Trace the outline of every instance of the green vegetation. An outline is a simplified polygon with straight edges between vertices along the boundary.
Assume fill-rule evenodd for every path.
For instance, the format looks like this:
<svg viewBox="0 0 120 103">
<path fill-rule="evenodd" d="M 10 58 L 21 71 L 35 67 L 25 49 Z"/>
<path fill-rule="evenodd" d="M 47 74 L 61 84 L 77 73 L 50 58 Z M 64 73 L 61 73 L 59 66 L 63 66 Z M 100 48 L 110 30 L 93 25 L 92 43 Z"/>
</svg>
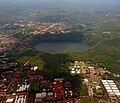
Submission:
<svg viewBox="0 0 120 103">
<path fill-rule="evenodd" d="M 72 61 L 76 60 L 89 61 L 98 65 L 98 66 L 105 67 L 111 71 L 116 73 L 120 73 L 120 16 L 118 16 L 119 12 L 119 6 L 108 6 L 110 11 L 108 13 L 108 9 L 102 8 L 103 9 L 95 8 L 100 5 L 92 4 L 93 6 L 92 10 L 89 6 L 79 5 L 78 1 L 77 3 L 71 2 L 71 4 L 65 2 L 61 3 L 58 1 L 57 3 L 49 2 L 46 4 L 37 2 L 38 5 L 32 3 L 28 6 L 29 3 L 21 3 L 24 5 L 20 6 L 17 3 L 17 6 L 14 2 L 14 5 L 10 3 L 8 8 L 4 5 L 8 2 L 2 3 L 1 1 L 0 13 L 1 15 L 0 20 L 0 24 L 15 23 L 15 21 L 24 20 L 28 20 L 42 22 L 63 22 L 67 24 L 71 24 L 73 26 L 72 30 L 81 30 L 84 32 L 74 32 L 62 34 L 55 34 L 35 35 L 30 35 L 30 32 L 34 31 L 37 29 L 33 27 L 28 27 L 15 29 L 11 30 L 5 30 L 6 33 L 11 34 L 16 37 L 20 39 L 22 43 L 28 46 L 28 48 L 21 51 L 17 51 L 13 53 L 17 58 L 18 63 L 20 64 L 24 64 L 28 61 L 31 66 L 38 66 L 39 70 L 43 70 L 50 79 L 56 78 L 60 78 L 62 77 L 70 81 L 71 81 L 73 91 L 78 95 L 80 94 L 83 96 L 87 96 L 87 89 L 85 85 L 81 83 L 81 76 L 79 75 L 71 75 L 69 70 L 68 67 L 69 62 Z M 39 52 L 38 52 L 33 48 L 35 44 L 41 42 L 46 42 L 44 41 L 50 42 L 55 41 L 59 42 L 63 41 L 72 42 L 83 42 L 88 44 L 92 46 L 93 47 L 89 50 L 76 53 L 70 52 L 63 54 L 53 54 L 55 55 Z M 87 97 L 88 98 L 83 98 L 81 99 L 81 103 L 98 103 L 94 99 Z M 40 86 L 40 83 L 36 82 L 34 82 L 32 88 L 33 91 L 38 91 Z M 109 74 L 107 74 L 109 78 L 113 78 L 113 75 Z M 118 11 L 114 12 L 113 7 L 114 7 L 116 11 L 118 8 Z M 102 91 L 98 91 L 99 94 Z M 31 6 L 36 5 L 33 7 Z M 47 5 L 47 7 L 44 6 Z M 22 74 L 25 75 L 25 73 Z M 104 78 L 106 78 L 105 75 Z"/>
<path fill-rule="evenodd" d="M 94 25 L 94 28 L 95 32 L 101 33 L 102 32 L 120 32 L 120 21 L 116 19 L 115 20 L 111 19 L 113 20 L 109 20 L 108 22 L 101 22 L 97 24 Z"/>
<path fill-rule="evenodd" d="M 106 67 L 108 69 L 113 72 L 117 72 L 116 73 L 120 71 L 119 69 L 120 65 L 119 61 L 120 55 L 120 46 L 119 48 L 120 39 L 118 38 L 113 38 L 115 39 L 101 41 L 101 42 L 89 50 L 88 51 L 84 51 L 79 53 L 67 53 L 71 59 L 76 60 L 91 61 L 93 63 L 98 63 L 100 67 L 101 66 Z"/>
<path fill-rule="evenodd" d="M 119 86 L 120 88 L 120 80 L 115 82 L 118 88 Z"/>
<path fill-rule="evenodd" d="M 54 35 L 49 34 L 43 35 L 38 35 L 34 36 L 29 39 L 28 46 L 32 46 L 33 47 L 36 43 L 44 41 L 67 41 L 65 40 L 72 41 L 77 41 L 87 43 L 93 46 L 90 50 L 80 52 L 76 53 L 74 52 L 70 52 L 63 54 L 53 54 L 55 55 L 39 52 L 38 52 L 32 48 L 29 48 L 22 51 L 16 53 L 18 60 L 19 63 L 24 63 L 29 60 L 29 63 L 34 66 L 38 66 L 40 70 L 44 70 L 48 77 L 49 78 L 51 79 L 56 78 L 60 78 L 62 77 L 66 79 L 71 81 L 73 85 L 72 88 L 74 92 L 76 92 L 75 96 L 80 94 L 84 96 L 85 95 L 86 97 L 87 93 L 87 88 L 82 84 L 81 83 L 81 79 L 80 81 L 81 76 L 74 75 L 74 76 L 71 75 L 69 69 L 68 70 L 68 65 L 70 61 L 78 60 L 89 61 L 93 63 L 97 63 L 99 67 L 100 66 L 105 67 L 111 71 L 117 73 L 120 71 L 119 66 L 120 68 L 120 46 L 119 48 L 120 40 L 120 35 L 118 32 L 114 33 L 106 34 L 101 33 L 108 30 L 100 31 L 98 30 L 100 29 L 94 29 L 92 30 L 87 32 L 83 34 L 84 33 L 74 33 L 74 32 L 66 34 Z M 89 98 L 82 103 L 96 103 L 96 101 Z M 92 34 L 95 33 L 95 35 Z"/>
<path fill-rule="evenodd" d="M 43 69 L 44 62 L 37 54 L 36 56 L 37 52 L 36 50 L 35 52 L 35 50 L 31 48 L 28 48 L 24 50 L 16 53 L 15 55 L 18 57 L 17 62 L 20 64 L 24 64 L 24 63 L 29 61 L 29 64 L 32 66 L 38 66 L 38 67 L 40 70 Z"/>
<path fill-rule="evenodd" d="M 73 91 L 75 94 L 73 95 L 78 96 L 80 95 L 80 93 L 82 86 L 82 80 L 80 75 L 69 75 L 69 78 L 66 79 L 69 80 L 71 82 L 71 86 Z"/>
<path fill-rule="evenodd" d="M 88 96 L 88 90 L 85 84 L 82 83 L 81 85 L 80 94 L 82 96 Z"/>
<path fill-rule="evenodd" d="M 40 82 L 36 81 L 34 81 L 32 87 L 32 91 L 34 91 L 38 92 L 40 87 Z"/>
<path fill-rule="evenodd" d="M 71 75 L 71 74 L 68 68 L 68 65 L 70 61 L 67 55 L 63 54 L 53 54 L 55 55 L 40 52 L 36 52 L 36 51 L 30 48 L 29 49 L 25 49 L 24 51 L 17 53 L 16 52 L 16 56 L 19 58 L 17 60 L 19 64 L 23 64 L 28 61 L 29 61 L 30 65 L 37 66 L 38 66 L 40 70 L 42 69 L 46 74 L 47 77 L 52 80 L 55 78 L 64 78 L 66 80 L 70 81 L 72 85 L 72 90 L 76 93 L 75 96 L 76 96 L 80 95 L 81 85 L 81 76 L 79 75 Z M 35 84 L 35 88 L 37 88 L 36 86 Z"/>
<path fill-rule="evenodd" d="M 71 75 L 70 70 L 69 72 L 68 66 L 69 62 L 76 60 L 89 61 L 98 65 L 98 66 L 105 67 L 109 70 L 116 73 L 119 73 L 120 69 L 119 70 L 120 64 L 120 45 L 119 47 L 120 41 L 120 35 L 118 31 L 116 32 L 111 30 L 107 28 L 106 30 L 104 27 L 104 31 L 102 28 L 101 31 L 99 26 L 92 29 L 88 30 L 83 33 L 79 32 L 74 32 L 63 34 L 58 34 L 52 35 L 54 34 L 36 35 L 31 37 L 24 41 L 27 43 L 29 47 L 32 47 L 21 51 L 17 51 L 16 54 L 18 63 L 23 64 L 28 61 L 29 61 L 30 65 L 39 67 L 39 70 L 43 70 L 50 79 L 59 78 L 63 78 L 71 82 L 72 86 L 71 86 L 75 96 L 79 96 L 79 95 L 83 96 L 87 96 L 88 95 L 86 86 L 83 83 L 82 85 L 81 77 L 82 79 L 81 75 Z M 42 42 L 44 41 L 50 41 L 48 42 L 55 41 L 59 41 L 57 42 L 64 41 L 82 42 L 92 45 L 92 48 L 86 51 L 79 52 L 75 53 L 76 52 L 70 52 L 63 54 L 51 54 L 40 52 L 38 52 L 33 48 L 36 43 Z M 97 103 L 96 100 L 89 98 L 82 98 L 81 101 L 81 103 Z M 103 92 L 100 90 L 96 92 L 96 96 L 98 94 L 100 94 Z M 38 86 L 37 82 L 35 86 L 32 86 L 36 89 Z M 111 33 L 104 33 L 102 32 L 107 32 L 106 31 Z M 117 24 L 116 27 L 118 27 L 119 28 Z M 111 77 L 110 74 L 109 77 Z"/>
<path fill-rule="evenodd" d="M 99 89 L 94 89 L 94 96 L 96 97 L 98 95 L 104 95 L 104 92 L 102 88 L 97 88 Z"/>
<path fill-rule="evenodd" d="M 97 63 L 99 67 L 100 66 L 105 67 L 109 70 L 113 72 L 118 73 L 120 71 L 119 66 L 120 68 L 120 45 L 119 47 L 120 41 L 120 32 L 119 34 L 120 26 L 120 22 L 115 20 L 112 20 L 112 21 L 100 23 L 99 24 L 95 24 L 95 25 L 91 31 L 87 31 L 84 33 L 85 37 L 84 42 L 85 43 L 92 45 L 92 48 L 90 50 L 77 53 L 70 53 L 70 52 L 66 54 L 71 58 L 69 59 L 78 60 L 89 61 L 93 63 Z"/>
<path fill-rule="evenodd" d="M 51 34 L 37 35 L 31 37 L 28 41 L 31 45 L 34 45 L 41 42 L 82 42 L 84 38 L 84 36 L 82 32 L 71 32 L 69 33 L 54 34 Z"/>
<path fill-rule="evenodd" d="M 80 101 L 80 103 L 98 103 L 95 99 L 88 97 L 84 97 L 86 98 L 82 98 Z"/>
</svg>

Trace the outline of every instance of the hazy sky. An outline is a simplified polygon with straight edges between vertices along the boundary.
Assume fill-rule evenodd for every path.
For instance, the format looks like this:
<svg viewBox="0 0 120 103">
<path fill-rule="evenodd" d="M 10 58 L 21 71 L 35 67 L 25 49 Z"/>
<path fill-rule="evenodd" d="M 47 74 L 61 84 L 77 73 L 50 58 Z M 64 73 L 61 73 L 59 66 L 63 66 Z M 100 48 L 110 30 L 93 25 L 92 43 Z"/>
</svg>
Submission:
<svg viewBox="0 0 120 103">
<path fill-rule="evenodd" d="M 69 2 L 83 3 L 88 3 L 86 4 L 91 3 L 101 3 L 110 4 L 114 4 L 120 2 L 120 0 L 0 0 L 0 3 L 4 2 L 2 3 L 6 2 L 13 3 L 24 3 L 22 2 L 27 3 L 36 3 L 40 2 L 38 3 L 45 2 L 66 2 L 71 3 Z"/>
<path fill-rule="evenodd" d="M 20 8 L 18 7 L 22 8 L 26 8 L 26 7 L 28 8 L 37 7 L 35 8 L 40 7 L 47 7 L 52 6 L 50 7 L 54 6 L 59 7 L 66 6 L 70 7 L 71 6 L 77 7 L 77 6 L 81 7 L 79 6 L 84 7 L 84 6 L 87 7 L 103 7 L 103 8 L 107 7 L 110 8 L 108 7 L 112 8 L 110 7 L 114 8 L 112 7 L 117 8 L 115 7 L 120 8 L 120 0 L 0 0 L 0 5 L 1 9 L 3 7 L 13 7 Z"/>
</svg>

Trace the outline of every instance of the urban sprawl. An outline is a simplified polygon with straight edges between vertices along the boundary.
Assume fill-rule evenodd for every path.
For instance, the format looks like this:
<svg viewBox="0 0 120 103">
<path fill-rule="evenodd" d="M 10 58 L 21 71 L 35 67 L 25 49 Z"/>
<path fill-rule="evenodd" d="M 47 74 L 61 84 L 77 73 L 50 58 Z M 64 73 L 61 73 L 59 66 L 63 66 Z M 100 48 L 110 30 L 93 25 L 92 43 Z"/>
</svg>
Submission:
<svg viewBox="0 0 120 103">
<path fill-rule="evenodd" d="M 116 78 L 120 79 L 120 75 L 118 74 L 113 73 L 109 71 L 104 67 L 100 67 L 96 65 L 98 64 L 93 64 L 88 61 L 76 61 L 70 62 L 68 68 L 72 76 L 73 75 L 82 75 L 82 84 L 83 84 L 87 87 L 87 91 L 88 95 L 83 97 L 80 93 L 80 96 L 76 98 L 74 95 L 75 94 L 72 89 L 71 82 L 67 80 L 64 78 L 55 78 L 52 80 L 48 78 L 44 72 L 45 71 L 39 70 L 39 69 L 37 65 L 33 66 L 29 65 L 29 60 L 25 62 L 22 66 L 17 64 L 16 59 L 16 57 L 12 57 L 9 53 L 4 51 L 12 50 L 15 45 L 20 42 L 18 38 L 14 37 L 13 34 L 9 35 L 8 33 L 3 30 L 6 30 L 19 28 L 21 29 L 23 34 L 24 34 L 26 28 L 29 27 L 35 28 L 35 30 L 29 32 L 28 34 L 32 35 L 45 34 L 45 33 L 56 34 L 62 33 L 69 32 L 71 27 L 63 23 L 43 23 L 27 21 L 21 21 L 11 24 L 1 24 L 0 27 L 1 32 L 0 33 L 0 53 L 1 51 L 0 58 L 1 62 L 0 63 L 0 103 L 80 103 L 81 98 L 86 97 L 94 98 L 101 103 L 119 103 L 120 101 L 120 84 L 114 80 L 109 78 L 108 76 L 111 75 L 115 78 Z M 33 91 L 38 91 L 36 92 L 31 92 Z"/>
<path fill-rule="evenodd" d="M 0 75 L 0 99 L 1 103 L 50 103 L 80 103 L 80 98 L 81 100 L 82 96 L 75 98 L 73 96 L 74 93 L 71 88 L 71 83 L 63 78 L 54 78 L 54 80 L 49 80 L 45 74 L 42 70 L 38 70 L 37 66 L 32 67 L 28 65 L 29 61 L 26 61 L 24 65 L 19 67 L 17 63 L 16 61 L 15 63 L 15 57 L 10 57 L 5 53 L 1 55 L 2 61 L 0 64 L 0 67 L 2 71 Z M 112 73 L 104 68 L 96 67 L 95 65 L 91 64 L 88 62 L 79 61 L 75 61 L 71 63 L 70 63 L 68 68 L 71 72 L 71 75 L 79 74 L 83 76 L 82 83 L 86 85 L 88 92 L 88 96 L 92 98 L 97 98 L 97 100 L 102 101 L 102 103 L 106 102 L 115 103 L 119 103 L 120 99 L 120 91 L 114 80 L 108 80 L 106 75 L 106 79 L 102 79 L 102 75 L 105 75 L 106 73 L 110 74 Z M 39 86 L 39 92 L 35 93 L 31 93 L 33 87 L 37 86 L 38 84 Z M 118 75 L 114 74 L 114 76 L 120 77 L 120 75 Z"/>
</svg>

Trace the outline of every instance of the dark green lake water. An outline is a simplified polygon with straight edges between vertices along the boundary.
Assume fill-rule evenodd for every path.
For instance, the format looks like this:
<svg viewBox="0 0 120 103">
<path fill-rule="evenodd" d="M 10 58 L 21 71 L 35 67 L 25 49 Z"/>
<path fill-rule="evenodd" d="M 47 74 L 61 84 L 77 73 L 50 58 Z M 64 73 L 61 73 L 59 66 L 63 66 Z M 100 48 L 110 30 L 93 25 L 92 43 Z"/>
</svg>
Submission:
<svg viewBox="0 0 120 103">
<path fill-rule="evenodd" d="M 90 49 L 90 46 L 80 43 L 70 42 L 41 42 L 43 43 L 38 43 L 35 47 L 36 50 L 39 51 L 50 53 L 54 54 L 57 53 L 72 52 L 77 52 L 86 50 Z"/>
</svg>

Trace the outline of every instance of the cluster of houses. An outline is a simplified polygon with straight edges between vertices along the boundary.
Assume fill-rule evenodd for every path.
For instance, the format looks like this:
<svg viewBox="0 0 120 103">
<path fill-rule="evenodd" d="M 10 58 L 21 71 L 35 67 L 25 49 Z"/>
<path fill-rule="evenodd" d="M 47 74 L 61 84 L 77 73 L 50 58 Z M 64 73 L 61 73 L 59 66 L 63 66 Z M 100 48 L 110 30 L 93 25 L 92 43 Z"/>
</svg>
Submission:
<svg viewBox="0 0 120 103">
<path fill-rule="evenodd" d="M 44 78 L 44 73 L 41 71 L 34 70 L 30 70 L 29 72 L 29 69 L 27 73 L 28 78 L 26 79 L 22 79 L 18 82 L 19 81 L 15 81 L 11 86 L 9 89 L 9 96 L 6 96 L 5 99 L 6 103 L 38 103 L 49 102 L 53 102 L 53 103 L 57 101 L 58 102 L 62 102 L 66 103 L 66 100 L 64 99 L 71 98 L 73 95 L 73 93 L 71 89 L 71 85 L 70 82 L 66 81 L 62 78 L 60 78 L 52 80 L 52 81 L 46 78 Z M 13 78 L 13 81 L 18 79 Z M 15 82 L 16 82 L 17 86 L 15 84 Z M 16 88 L 14 88 L 15 86 L 16 86 Z M 13 90 L 12 88 L 13 88 L 15 89 Z M 10 102 L 7 101 L 12 101 Z M 19 75 L 18 73 L 17 75 Z M 18 78 L 18 76 L 16 77 Z M 11 91 L 12 89 L 13 91 Z M 37 85 L 38 84 L 40 85 Z M 35 93 L 37 94 L 34 94 Z"/>
<path fill-rule="evenodd" d="M 15 69 L 13 76 L 11 76 L 11 79 L 7 87 L 7 90 L 6 95 L 4 95 L 3 101 L 6 103 L 26 103 L 27 99 L 27 94 L 30 86 L 28 80 L 23 77 L 23 79 L 21 76 L 22 72 L 20 68 L 18 70 L 17 68 L 17 72 Z"/>
<path fill-rule="evenodd" d="M 44 90 L 38 93 L 36 93 L 35 102 L 36 103 L 42 102 L 42 103 L 47 101 L 51 102 L 55 103 L 54 102 L 58 101 L 64 103 L 66 103 L 66 100 L 64 99 L 71 98 L 73 95 L 73 93 L 71 89 L 70 82 L 66 82 L 66 83 L 61 79 L 56 79 L 52 82 L 48 82 L 50 83 L 46 85 L 48 85 L 47 89 L 42 89 Z"/>
<path fill-rule="evenodd" d="M 34 26 L 35 25 L 34 22 L 25 20 L 24 21 L 22 20 L 18 21 L 17 21 L 13 23 L 6 23 L 0 24 L 0 30 L 10 29 L 14 29 L 21 28 L 28 26 Z"/>
<path fill-rule="evenodd" d="M 26 93 L 22 93 L 20 94 L 16 96 L 14 97 L 16 98 L 12 97 L 14 98 L 9 98 L 4 102 L 7 103 L 26 103 L 26 97 L 27 97 Z M 15 93 L 15 95 L 16 95 L 16 94 Z"/>
<path fill-rule="evenodd" d="M 25 65 L 21 67 L 18 67 L 14 60 L 5 57 L 0 64 L 2 69 L 1 70 L 3 69 L 5 71 L 1 71 L 0 76 L 1 77 L 0 80 L 1 84 L 0 85 L 0 102 L 9 103 L 43 103 L 47 102 L 56 103 L 54 102 L 61 103 L 67 103 L 68 101 L 68 99 L 72 98 L 74 95 L 74 93 L 73 93 L 70 81 L 65 80 L 62 78 L 55 78 L 51 80 L 50 80 L 42 70 L 38 70 L 38 68 L 37 66 L 33 67 L 30 66 L 25 63 Z M 100 78 L 99 72 L 102 73 L 98 70 L 94 68 L 96 67 L 92 66 L 86 66 L 85 63 L 77 61 L 74 61 L 69 67 L 71 74 L 82 74 L 85 76 L 84 81 L 88 89 L 88 93 L 90 97 L 94 97 L 96 98 L 103 99 L 105 95 L 109 97 L 109 101 L 113 103 L 118 103 L 120 100 L 120 91 L 113 80 L 102 80 L 102 78 Z M 96 81 L 91 81 L 94 80 L 92 79 L 99 80 L 98 82 Z M 100 81 L 101 79 L 101 83 Z"/>
<path fill-rule="evenodd" d="M 7 91 L 9 83 L 11 82 L 11 77 L 13 76 L 15 68 L 17 65 L 17 64 L 18 63 L 14 62 L 14 57 L 8 58 L 10 57 L 6 57 L 6 53 L 0 55 L 1 59 L 0 66 L 0 102 L 1 102 L 3 98 Z"/>
<path fill-rule="evenodd" d="M 110 101 L 113 103 L 119 103 L 120 99 L 120 91 L 113 80 L 103 80 L 101 81 L 106 92 L 108 96 Z"/>
<path fill-rule="evenodd" d="M 15 37 L 14 37 L 11 35 L 5 34 L 7 33 L 1 34 L 0 32 L 0 52 L 5 52 L 3 51 L 11 50 L 15 45 L 16 44 L 20 41 Z"/>
<path fill-rule="evenodd" d="M 81 70 L 80 66 L 81 66 L 80 62 L 76 61 L 75 60 L 73 64 L 72 62 L 69 68 L 72 74 L 80 74 Z"/>
<path fill-rule="evenodd" d="M 48 33 L 53 34 L 57 34 L 62 33 L 71 32 L 66 30 L 68 30 L 72 27 L 69 25 L 64 24 L 66 23 L 38 23 L 34 26 L 38 29 L 36 31 L 32 32 L 29 33 L 31 34 L 35 34 L 33 35 L 42 34 Z"/>
<path fill-rule="evenodd" d="M 39 71 L 37 66 L 33 67 L 32 68 L 29 64 L 28 66 L 27 64 L 21 67 L 18 67 L 17 63 L 16 63 L 11 59 L 5 57 L 0 64 L 2 69 L 1 70 L 3 69 L 3 71 L 1 71 L 0 77 L 0 102 L 9 103 L 35 103 L 42 102 L 40 103 L 46 102 L 50 102 L 50 101 L 54 103 L 55 101 L 62 103 L 60 102 L 66 103 L 66 99 L 68 98 L 72 98 L 73 94 L 71 87 L 71 83 L 70 82 L 65 80 L 62 78 L 57 78 L 53 80 L 49 80 L 43 71 L 40 70 Z M 38 83 L 39 85 L 36 84 Z M 37 90 L 35 89 L 38 88 Z"/>
<path fill-rule="evenodd" d="M 4 96 L 7 90 L 7 87 L 10 81 L 12 74 L 13 76 L 13 71 L 5 71 L 7 72 L 3 72 L 1 75 L 0 82 L 0 101 L 2 101 L 3 96 Z"/>
<path fill-rule="evenodd" d="M 64 92 L 63 79 L 56 79 L 52 82 L 48 81 L 44 84 L 41 85 L 45 87 L 42 87 L 42 90 L 38 92 L 40 93 L 36 93 L 35 102 L 35 103 L 39 103 L 42 102 L 42 103 L 46 101 L 47 101 L 51 102 L 49 101 L 53 102 L 59 100 L 59 101 L 63 101 L 64 96 Z"/>
</svg>

